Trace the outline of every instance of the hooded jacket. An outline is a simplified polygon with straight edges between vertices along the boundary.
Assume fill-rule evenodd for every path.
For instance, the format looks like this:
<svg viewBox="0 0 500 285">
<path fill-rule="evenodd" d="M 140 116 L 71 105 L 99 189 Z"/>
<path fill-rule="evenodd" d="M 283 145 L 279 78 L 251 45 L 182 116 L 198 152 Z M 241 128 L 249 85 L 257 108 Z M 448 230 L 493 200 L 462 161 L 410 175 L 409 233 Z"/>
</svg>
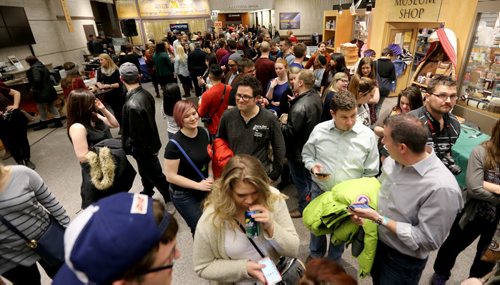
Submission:
<svg viewBox="0 0 500 285">
<path fill-rule="evenodd" d="M 355 202 L 365 202 L 376 211 L 378 207 L 378 195 L 380 187 L 380 182 L 375 178 L 364 178 L 354 179 L 348 180 L 338 184 L 329 191 L 324 193 L 312 200 L 304 210 L 303 215 L 303 223 L 312 233 L 318 236 L 328 234 L 332 234 L 332 242 L 335 246 L 341 243 L 351 243 L 360 229 L 358 225 L 353 223 L 350 218 L 350 214 L 347 210 L 348 206 Z M 359 264 L 359 275 L 364 278 L 370 273 L 375 255 L 378 238 L 377 224 L 366 219 L 362 227 L 365 234 L 363 239 L 364 247 L 360 254 L 357 257 Z"/>
</svg>

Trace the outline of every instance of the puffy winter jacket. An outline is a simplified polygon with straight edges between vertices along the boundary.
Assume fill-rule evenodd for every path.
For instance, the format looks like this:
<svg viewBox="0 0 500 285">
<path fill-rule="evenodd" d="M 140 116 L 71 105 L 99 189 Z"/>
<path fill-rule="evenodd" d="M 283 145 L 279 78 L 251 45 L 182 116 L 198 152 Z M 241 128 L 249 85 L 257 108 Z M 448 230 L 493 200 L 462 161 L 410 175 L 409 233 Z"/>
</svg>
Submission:
<svg viewBox="0 0 500 285">
<path fill-rule="evenodd" d="M 379 181 L 375 178 L 361 178 L 344 181 L 338 184 L 329 191 L 324 193 L 312 200 L 304 210 L 303 215 L 303 223 L 313 234 L 318 235 L 332 234 L 332 244 L 337 245 L 344 242 L 348 244 L 352 242 L 360 227 L 352 222 L 347 207 L 354 202 L 367 202 L 369 206 L 376 210 L 378 207 L 378 195 L 380 187 Z M 374 222 L 366 220 L 362 227 L 365 233 L 363 238 L 364 248 L 357 258 L 359 263 L 359 273 L 360 277 L 365 277 L 370 273 L 375 255 L 378 237 L 377 226 Z"/>
</svg>

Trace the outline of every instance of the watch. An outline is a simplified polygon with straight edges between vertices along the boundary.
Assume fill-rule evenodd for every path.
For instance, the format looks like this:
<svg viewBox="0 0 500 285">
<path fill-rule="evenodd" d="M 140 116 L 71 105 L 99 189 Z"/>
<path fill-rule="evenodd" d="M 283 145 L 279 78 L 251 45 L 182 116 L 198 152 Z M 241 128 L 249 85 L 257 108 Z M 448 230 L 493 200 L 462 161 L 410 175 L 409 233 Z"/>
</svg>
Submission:
<svg viewBox="0 0 500 285">
<path fill-rule="evenodd" d="M 381 216 L 381 215 L 374 221 L 379 225 L 386 226 L 388 223 L 388 218 L 384 216 Z"/>
</svg>

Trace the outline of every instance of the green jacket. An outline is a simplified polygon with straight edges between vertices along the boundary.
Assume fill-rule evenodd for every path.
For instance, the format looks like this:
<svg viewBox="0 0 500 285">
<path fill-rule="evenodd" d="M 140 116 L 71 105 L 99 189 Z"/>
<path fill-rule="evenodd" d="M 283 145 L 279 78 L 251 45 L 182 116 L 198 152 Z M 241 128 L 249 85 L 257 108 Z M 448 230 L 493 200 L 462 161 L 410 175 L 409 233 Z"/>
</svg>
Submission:
<svg viewBox="0 0 500 285">
<path fill-rule="evenodd" d="M 174 67 L 167 52 L 162 52 L 158 54 L 156 52 L 153 56 L 154 67 L 156 72 L 157 77 L 158 76 L 169 76 L 173 74 L 174 72 Z"/>
<path fill-rule="evenodd" d="M 378 209 L 378 195 L 380 187 L 379 181 L 375 178 L 359 178 L 345 181 L 336 185 L 332 190 L 324 193 L 312 200 L 303 212 L 303 223 L 312 233 L 318 236 L 328 234 L 332 234 L 332 243 L 336 245 L 344 242 L 348 244 L 352 242 L 354 236 L 358 233 L 359 227 L 351 221 L 347 207 L 354 202 L 368 201 L 368 205 L 376 210 Z M 363 224 L 364 236 L 364 248 L 357 258 L 359 263 L 359 273 L 360 277 L 365 277 L 370 273 L 375 255 L 378 240 L 377 231 L 377 224 L 368 220 Z"/>
</svg>

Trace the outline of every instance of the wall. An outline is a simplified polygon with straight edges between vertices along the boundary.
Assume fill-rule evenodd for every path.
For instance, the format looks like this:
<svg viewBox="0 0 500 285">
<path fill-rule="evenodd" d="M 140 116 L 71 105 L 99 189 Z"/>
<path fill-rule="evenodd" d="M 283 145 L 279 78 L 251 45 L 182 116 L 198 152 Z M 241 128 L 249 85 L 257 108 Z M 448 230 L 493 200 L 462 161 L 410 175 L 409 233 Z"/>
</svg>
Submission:
<svg viewBox="0 0 500 285">
<path fill-rule="evenodd" d="M 321 34 L 323 29 L 322 27 L 323 11 L 326 10 L 331 10 L 333 1 L 315 0 L 304 1 L 302 0 L 275 0 L 275 4 L 274 8 L 275 12 L 275 23 L 279 29 L 279 12 L 300 12 L 300 29 L 293 31 L 295 35 L 310 35 L 315 32 Z M 286 30 L 279 30 L 281 35 L 286 35 Z"/>
<path fill-rule="evenodd" d="M 35 55 L 44 63 L 51 63 L 56 66 L 68 61 L 79 63 L 83 62 L 83 54 L 87 54 L 85 35 L 83 29 L 83 25 L 95 25 L 93 14 L 89 0 L 67 0 L 68 8 L 75 31 L 69 33 L 62 9 L 60 0 L 0 0 L 0 5 L 24 7 L 36 42 L 32 47 Z M 14 55 L 21 60 L 24 66 L 29 67 L 24 58 L 32 54 L 28 46 L 19 46 L 0 49 L 0 61 L 5 61 L 9 55 Z"/>
</svg>

